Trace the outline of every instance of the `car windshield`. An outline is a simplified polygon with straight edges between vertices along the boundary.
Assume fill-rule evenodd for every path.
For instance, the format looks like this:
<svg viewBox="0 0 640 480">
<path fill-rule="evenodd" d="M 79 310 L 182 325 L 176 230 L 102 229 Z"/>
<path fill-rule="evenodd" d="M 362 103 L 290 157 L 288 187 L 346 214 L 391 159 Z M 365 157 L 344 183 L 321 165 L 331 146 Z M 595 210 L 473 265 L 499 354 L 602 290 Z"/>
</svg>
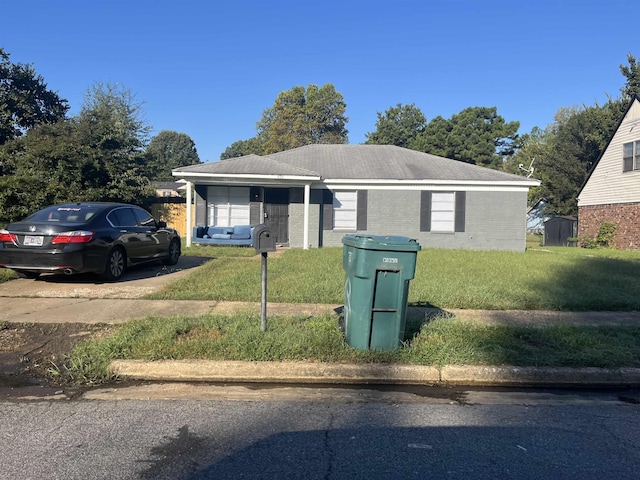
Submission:
<svg viewBox="0 0 640 480">
<path fill-rule="evenodd" d="M 28 217 L 25 221 L 44 223 L 77 223 L 79 224 L 88 222 L 100 209 L 100 207 L 79 205 L 74 205 L 70 206 L 52 206 L 39 211 Z"/>
</svg>

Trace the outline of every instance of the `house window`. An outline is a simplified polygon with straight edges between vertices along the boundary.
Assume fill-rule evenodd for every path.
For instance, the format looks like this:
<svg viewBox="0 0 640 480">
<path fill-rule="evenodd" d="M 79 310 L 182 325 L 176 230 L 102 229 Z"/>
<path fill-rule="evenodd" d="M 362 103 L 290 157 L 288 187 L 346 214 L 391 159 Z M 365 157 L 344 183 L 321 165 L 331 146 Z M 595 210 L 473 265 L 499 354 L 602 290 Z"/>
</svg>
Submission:
<svg viewBox="0 0 640 480">
<path fill-rule="evenodd" d="M 623 171 L 640 170 L 640 141 L 636 141 L 623 144 Z"/>
<path fill-rule="evenodd" d="M 333 229 L 356 230 L 357 226 L 357 191 L 335 191 L 333 198 Z"/>
<path fill-rule="evenodd" d="M 443 233 L 464 232 L 466 227 L 466 192 L 462 191 L 454 192 L 444 192 L 422 191 L 420 199 L 420 231 L 425 232 L 438 232 Z"/>
<path fill-rule="evenodd" d="M 431 202 L 431 222 L 430 231 L 435 232 L 455 232 L 455 193 L 451 192 L 442 193 L 438 192 L 433 192 Z"/>
<path fill-rule="evenodd" d="M 223 226 L 227 226 L 246 225 L 250 224 L 249 187 L 234 187 L 212 186 L 207 190 L 208 212 L 208 225 Z"/>
</svg>

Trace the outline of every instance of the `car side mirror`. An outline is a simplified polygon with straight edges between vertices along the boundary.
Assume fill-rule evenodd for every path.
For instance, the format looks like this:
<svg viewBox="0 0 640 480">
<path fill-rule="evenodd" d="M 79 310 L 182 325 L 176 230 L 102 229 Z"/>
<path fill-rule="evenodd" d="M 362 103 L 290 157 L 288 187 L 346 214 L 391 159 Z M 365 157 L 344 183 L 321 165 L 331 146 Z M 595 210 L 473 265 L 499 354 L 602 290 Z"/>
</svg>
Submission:
<svg viewBox="0 0 640 480">
<path fill-rule="evenodd" d="M 167 223 L 164 221 L 157 221 L 157 228 L 167 228 Z"/>
</svg>

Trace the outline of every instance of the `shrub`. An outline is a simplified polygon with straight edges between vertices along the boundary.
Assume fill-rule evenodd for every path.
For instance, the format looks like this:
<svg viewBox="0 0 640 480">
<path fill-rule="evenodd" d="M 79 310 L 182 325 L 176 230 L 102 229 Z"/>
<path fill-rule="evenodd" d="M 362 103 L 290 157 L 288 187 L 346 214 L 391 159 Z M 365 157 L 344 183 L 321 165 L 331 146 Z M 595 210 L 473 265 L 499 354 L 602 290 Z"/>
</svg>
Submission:
<svg viewBox="0 0 640 480">
<path fill-rule="evenodd" d="M 583 248 L 595 249 L 598 248 L 613 248 L 611 243 L 617 232 L 617 225 L 611 222 L 603 222 L 600 226 L 597 234 L 595 237 L 585 236 L 580 236 L 576 238 L 569 238 L 569 241 L 577 241 L 579 245 Z"/>
</svg>

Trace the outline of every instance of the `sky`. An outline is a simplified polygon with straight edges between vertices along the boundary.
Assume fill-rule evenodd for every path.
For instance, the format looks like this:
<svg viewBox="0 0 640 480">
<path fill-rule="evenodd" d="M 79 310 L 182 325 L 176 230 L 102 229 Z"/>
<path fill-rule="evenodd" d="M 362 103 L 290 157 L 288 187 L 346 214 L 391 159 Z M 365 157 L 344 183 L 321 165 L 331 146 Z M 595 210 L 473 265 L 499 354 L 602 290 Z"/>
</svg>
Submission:
<svg viewBox="0 0 640 480">
<path fill-rule="evenodd" d="M 350 144 L 366 142 L 366 134 L 375 130 L 377 115 L 398 104 L 415 104 L 429 120 L 437 116 L 448 118 L 471 106 L 495 107 L 505 121 L 520 121 L 520 134 L 552 124 L 558 108 L 604 103 L 608 96 L 617 97 L 625 82 L 618 66 L 627 64 L 627 53 L 640 58 L 640 31 L 636 24 L 637 0 L 385 0 L 325 0 L 312 2 L 301 0 L 0 0 L 0 43 L 14 63 L 32 64 L 47 86 L 69 102 L 71 115 L 79 113 L 89 87 L 98 83 L 116 83 L 132 92 L 141 106 L 144 120 L 154 135 L 165 129 L 190 135 L 203 162 L 216 160 L 232 142 L 253 138 L 263 111 L 272 106 L 279 93 L 297 86 L 333 84 L 345 100 Z"/>
</svg>

